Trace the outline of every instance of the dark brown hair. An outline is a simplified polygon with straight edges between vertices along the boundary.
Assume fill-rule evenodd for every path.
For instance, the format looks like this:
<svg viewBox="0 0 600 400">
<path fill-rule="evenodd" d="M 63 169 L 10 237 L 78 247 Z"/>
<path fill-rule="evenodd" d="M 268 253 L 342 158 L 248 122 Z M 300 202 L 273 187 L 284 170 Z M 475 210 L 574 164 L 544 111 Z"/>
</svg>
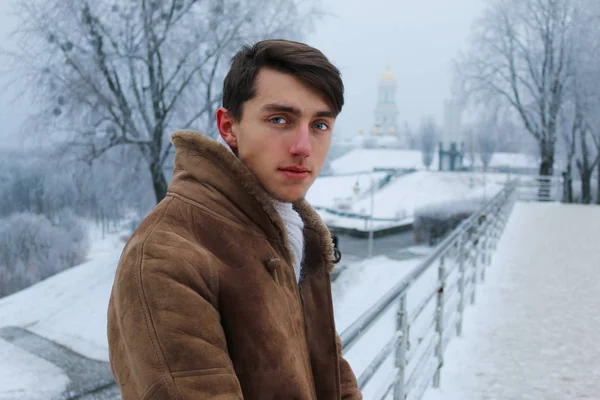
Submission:
<svg viewBox="0 0 600 400">
<path fill-rule="evenodd" d="M 280 72 L 292 75 L 306 85 L 322 95 L 323 99 L 327 102 L 336 116 L 341 112 L 344 102 L 344 88 L 340 72 L 319 50 L 302 43 L 285 40 L 265 40 L 257 43 L 252 46 L 245 46 L 232 58 L 230 69 L 224 81 L 223 90 L 223 105 L 236 121 L 241 121 L 244 103 L 254 97 L 256 93 L 255 82 L 260 68 L 270 68 Z"/>
</svg>

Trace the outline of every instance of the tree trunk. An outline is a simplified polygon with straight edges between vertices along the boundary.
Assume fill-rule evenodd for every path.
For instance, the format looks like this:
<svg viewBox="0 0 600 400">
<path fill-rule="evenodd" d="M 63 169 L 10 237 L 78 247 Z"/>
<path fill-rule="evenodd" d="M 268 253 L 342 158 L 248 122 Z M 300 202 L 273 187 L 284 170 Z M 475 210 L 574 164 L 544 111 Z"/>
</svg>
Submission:
<svg viewBox="0 0 600 400">
<path fill-rule="evenodd" d="M 566 171 L 563 174 L 563 203 L 573 203 L 573 189 L 572 168 L 570 164 L 569 164 Z"/>
<path fill-rule="evenodd" d="M 151 163 L 150 168 L 154 192 L 157 204 L 166 196 L 168 185 L 163 172 L 161 163 L 157 160 Z"/>
<path fill-rule="evenodd" d="M 549 177 L 553 175 L 554 155 L 554 144 L 545 139 L 540 141 L 541 162 L 540 164 L 539 175 L 543 177 Z M 539 179 L 538 196 L 538 201 L 543 201 L 550 200 L 551 193 L 550 189 L 551 187 L 550 183 L 543 179 Z"/>
<path fill-rule="evenodd" d="M 579 170 L 581 181 L 581 203 L 586 204 L 591 203 L 591 173 L 593 168 L 594 167 L 590 165 L 589 152 L 587 145 L 586 134 L 588 133 L 583 128 L 580 132 L 581 160 L 577 160 L 577 165 Z"/>
<path fill-rule="evenodd" d="M 554 153 L 554 145 L 546 140 L 542 140 L 540 144 L 541 156 L 541 160 L 539 172 L 539 175 L 544 176 L 549 176 L 553 175 Z"/>
<path fill-rule="evenodd" d="M 581 175 L 581 188 L 582 192 L 581 203 L 586 204 L 590 204 L 591 202 L 591 174 L 588 168 L 587 170 L 583 170 L 580 175 Z"/>
</svg>

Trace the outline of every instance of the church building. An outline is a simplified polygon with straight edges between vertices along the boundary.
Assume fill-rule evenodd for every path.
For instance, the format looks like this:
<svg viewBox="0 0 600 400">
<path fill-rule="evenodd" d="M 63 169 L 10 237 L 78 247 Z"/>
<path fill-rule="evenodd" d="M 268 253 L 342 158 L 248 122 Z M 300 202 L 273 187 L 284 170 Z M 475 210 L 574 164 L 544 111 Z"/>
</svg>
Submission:
<svg viewBox="0 0 600 400">
<path fill-rule="evenodd" d="M 377 99 L 374 111 L 374 124 L 368 132 L 360 129 L 358 141 L 361 147 L 372 148 L 409 148 L 411 139 L 407 136 L 407 132 L 403 132 L 399 129 L 398 118 L 399 113 L 396 101 L 397 97 L 397 84 L 396 79 L 392 72 L 389 63 L 385 70 L 379 77 L 378 86 Z"/>
</svg>

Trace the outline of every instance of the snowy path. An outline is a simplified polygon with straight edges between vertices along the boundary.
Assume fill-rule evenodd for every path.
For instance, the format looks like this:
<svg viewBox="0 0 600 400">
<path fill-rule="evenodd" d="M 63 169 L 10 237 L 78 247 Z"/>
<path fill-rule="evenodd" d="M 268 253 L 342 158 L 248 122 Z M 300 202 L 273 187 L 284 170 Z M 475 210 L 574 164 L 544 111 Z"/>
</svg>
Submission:
<svg viewBox="0 0 600 400">
<path fill-rule="evenodd" d="M 487 274 L 485 283 L 478 287 L 476 307 L 467 308 L 463 337 L 454 339 L 446 352 L 440 390 L 428 389 L 424 400 L 500 400 L 541 399 L 545 400 L 600 399 L 600 247 L 600 206 L 572 206 L 553 204 L 518 203 L 515 207 Z"/>
</svg>

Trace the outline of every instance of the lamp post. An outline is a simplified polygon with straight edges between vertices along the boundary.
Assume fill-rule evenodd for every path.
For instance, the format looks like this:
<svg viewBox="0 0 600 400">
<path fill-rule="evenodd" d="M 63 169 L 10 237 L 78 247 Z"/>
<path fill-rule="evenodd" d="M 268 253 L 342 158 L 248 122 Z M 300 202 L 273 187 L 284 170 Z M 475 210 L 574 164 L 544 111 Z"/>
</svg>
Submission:
<svg viewBox="0 0 600 400">
<path fill-rule="evenodd" d="M 372 175 L 368 174 L 368 176 L 371 182 L 370 191 L 370 214 L 369 221 L 368 252 L 368 258 L 372 257 L 373 253 L 374 227 L 374 220 L 373 222 L 374 214 L 374 201 L 375 185 L 375 181 Z M 353 188 L 353 190 L 356 195 L 360 194 L 360 185 L 357 178 L 357 180 Z"/>
<path fill-rule="evenodd" d="M 369 175 L 371 182 L 371 196 L 370 223 L 369 235 L 368 246 L 368 257 L 371 258 L 373 253 L 373 244 L 374 222 L 373 220 L 374 216 L 374 200 L 375 186 L 373 176 Z"/>
</svg>

